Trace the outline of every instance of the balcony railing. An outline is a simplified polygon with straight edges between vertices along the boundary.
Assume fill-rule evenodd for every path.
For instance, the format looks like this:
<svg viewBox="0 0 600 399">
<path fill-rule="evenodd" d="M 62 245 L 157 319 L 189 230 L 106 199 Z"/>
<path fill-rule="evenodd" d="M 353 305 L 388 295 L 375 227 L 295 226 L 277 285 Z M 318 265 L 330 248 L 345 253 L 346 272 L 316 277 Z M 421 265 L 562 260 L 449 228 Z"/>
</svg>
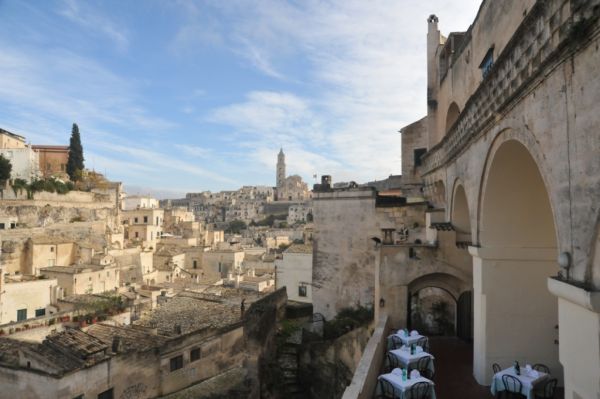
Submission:
<svg viewBox="0 0 600 399">
<path fill-rule="evenodd" d="M 548 71 L 584 46 L 594 37 L 598 30 L 597 22 L 600 12 L 600 0 L 538 0 L 497 59 L 478 88 L 466 104 L 459 118 L 443 139 L 423 156 L 422 173 L 427 174 L 451 161 L 492 126 L 498 116 L 511 109 L 536 83 Z"/>
</svg>

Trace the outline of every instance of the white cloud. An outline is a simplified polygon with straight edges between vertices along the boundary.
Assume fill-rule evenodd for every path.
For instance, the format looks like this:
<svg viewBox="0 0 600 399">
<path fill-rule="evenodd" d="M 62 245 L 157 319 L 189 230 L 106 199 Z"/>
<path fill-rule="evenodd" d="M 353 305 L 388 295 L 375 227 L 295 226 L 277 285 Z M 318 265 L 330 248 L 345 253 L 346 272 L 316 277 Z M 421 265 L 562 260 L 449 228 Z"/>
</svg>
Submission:
<svg viewBox="0 0 600 399">
<path fill-rule="evenodd" d="M 210 149 L 197 146 L 193 145 L 183 144 L 175 144 L 174 147 L 185 154 L 189 156 L 201 158 L 205 158 L 213 154 L 213 151 Z"/>
<path fill-rule="evenodd" d="M 237 131 L 252 133 L 244 144 L 255 149 L 255 157 L 266 156 L 265 149 L 271 150 L 280 141 L 307 161 L 317 172 L 334 174 L 334 178 L 364 181 L 400 173 L 400 137 L 396 132 L 402 127 L 424 116 L 426 112 L 426 20 L 431 11 L 441 10 L 441 21 L 451 21 L 458 29 L 466 30 L 475 14 L 479 0 L 474 0 L 449 6 L 441 2 L 340 0 L 325 2 L 313 0 L 293 3 L 267 0 L 258 3 L 245 1 L 216 5 L 217 9 L 232 20 L 228 41 L 247 57 L 258 57 L 255 67 L 267 75 L 298 81 L 289 71 L 304 74 L 312 91 L 301 98 L 291 92 L 250 92 L 246 100 L 215 110 L 211 120 L 231 126 Z M 288 72 L 283 73 L 281 68 L 275 69 L 274 65 L 286 65 Z M 307 68 L 300 71 L 292 66 L 299 63 Z M 309 167 L 297 165 L 306 173 Z"/>
<path fill-rule="evenodd" d="M 59 11 L 60 14 L 84 28 L 85 30 L 94 34 L 105 36 L 114 42 L 119 51 L 125 51 L 129 45 L 129 38 L 125 31 L 107 18 L 107 17 L 100 15 L 99 10 L 89 8 L 89 2 L 83 2 L 72 0 L 63 0 L 64 7 Z"/>
</svg>

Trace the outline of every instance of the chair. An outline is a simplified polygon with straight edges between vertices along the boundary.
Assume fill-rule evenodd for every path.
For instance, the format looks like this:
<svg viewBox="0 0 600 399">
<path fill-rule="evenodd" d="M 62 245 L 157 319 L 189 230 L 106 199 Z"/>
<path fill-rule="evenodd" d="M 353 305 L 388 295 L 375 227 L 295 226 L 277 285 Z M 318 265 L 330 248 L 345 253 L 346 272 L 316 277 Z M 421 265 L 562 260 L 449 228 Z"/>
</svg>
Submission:
<svg viewBox="0 0 600 399">
<path fill-rule="evenodd" d="M 547 379 L 539 384 L 534 391 L 536 399 L 549 399 L 554 398 L 554 392 L 556 388 L 558 381 L 555 377 L 551 379 Z"/>
<path fill-rule="evenodd" d="M 381 389 L 381 395 L 379 395 L 379 398 L 386 398 L 393 399 L 397 398 L 395 389 L 393 385 L 388 381 L 384 379 L 380 379 L 379 382 Z"/>
<path fill-rule="evenodd" d="M 421 374 L 424 374 L 425 370 L 428 370 L 429 368 L 430 363 L 431 359 L 429 356 L 424 356 L 418 360 L 416 368 Z"/>
<path fill-rule="evenodd" d="M 424 370 L 421 370 L 420 372 L 422 377 L 426 378 L 430 380 L 433 380 L 435 375 L 433 371 L 428 368 Z"/>
<path fill-rule="evenodd" d="M 429 352 L 429 344 L 428 339 L 427 337 L 423 337 L 416 341 L 416 345 L 421 346 L 425 352 Z"/>
<path fill-rule="evenodd" d="M 394 334 L 395 335 L 391 335 L 391 338 L 393 349 L 398 349 L 402 347 L 403 343 L 401 339 L 401 338 Z"/>
<path fill-rule="evenodd" d="M 515 393 L 517 397 L 521 397 L 522 385 L 520 380 L 510 375 L 506 374 L 502 376 L 502 381 L 506 392 L 510 393 L 511 397 L 515 397 Z"/>
<path fill-rule="evenodd" d="M 500 365 L 496 363 L 493 363 L 492 365 L 493 373 L 496 374 L 500 372 L 502 370 Z"/>
<path fill-rule="evenodd" d="M 388 352 L 387 354 L 388 372 L 391 370 L 393 370 L 395 368 L 400 368 L 401 366 L 398 358 L 392 354 Z"/>
<path fill-rule="evenodd" d="M 537 363 L 539 364 L 533 364 L 532 369 L 534 370 L 546 373 L 546 374 L 550 374 L 550 369 L 546 365 Z"/>
<path fill-rule="evenodd" d="M 430 392 L 431 386 L 429 383 L 425 382 L 418 382 L 411 386 L 409 390 L 410 395 L 408 395 L 409 398 L 414 399 L 428 399 L 430 396 Z"/>
</svg>

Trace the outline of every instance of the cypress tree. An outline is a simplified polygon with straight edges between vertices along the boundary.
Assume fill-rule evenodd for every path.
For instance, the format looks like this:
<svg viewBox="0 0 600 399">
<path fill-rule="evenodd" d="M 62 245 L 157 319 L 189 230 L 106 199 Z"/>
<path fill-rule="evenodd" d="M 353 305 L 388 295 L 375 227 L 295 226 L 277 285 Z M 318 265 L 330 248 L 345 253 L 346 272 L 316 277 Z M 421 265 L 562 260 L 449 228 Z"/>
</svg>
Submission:
<svg viewBox="0 0 600 399">
<path fill-rule="evenodd" d="M 72 181 L 79 180 L 81 176 L 81 172 L 84 168 L 84 164 L 83 149 L 81 143 L 80 135 L 78 125 L 75 123 L 73 123 L 71 138 L 70 137 L 69 155 L 67 164 L 66 169 L 67 173 Z"/>
</svg>

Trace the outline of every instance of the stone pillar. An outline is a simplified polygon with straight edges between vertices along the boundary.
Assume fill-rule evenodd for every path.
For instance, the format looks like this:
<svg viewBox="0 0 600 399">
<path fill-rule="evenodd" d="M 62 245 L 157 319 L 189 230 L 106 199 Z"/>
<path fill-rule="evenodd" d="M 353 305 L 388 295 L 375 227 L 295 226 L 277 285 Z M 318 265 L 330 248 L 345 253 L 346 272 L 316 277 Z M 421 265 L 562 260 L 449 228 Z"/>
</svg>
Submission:
<svg viewBox="0 0 600 399">
<path fill-rule="evenodd" d="M 558 310 L 557 299 L 547 290 L 547 278 L 557 273 L 556 248 L 482 248 L 470 247 L 469 251 L 473 257 L 474 344 L 474 376 L 480 385 L 490 385 L 492 376 L 492 363 L 498 363 L 504 368 L 512 365 L 515 360 L 523 365 L 528 364 L 542 363 L 550 367 L 553 375 L 562 383 L 562 368 L 558 359 Z"/>
<path fill-rule="evenodd" d="M 566 282 L 548 278 L 548 287 L 551 293 L 558 297 L 559 329 L 560 346 L 559 351 L 560 361 L 564 368 L 565 399 L 600 398 L 600 291 L 589 291 Z"/>
</svg>

